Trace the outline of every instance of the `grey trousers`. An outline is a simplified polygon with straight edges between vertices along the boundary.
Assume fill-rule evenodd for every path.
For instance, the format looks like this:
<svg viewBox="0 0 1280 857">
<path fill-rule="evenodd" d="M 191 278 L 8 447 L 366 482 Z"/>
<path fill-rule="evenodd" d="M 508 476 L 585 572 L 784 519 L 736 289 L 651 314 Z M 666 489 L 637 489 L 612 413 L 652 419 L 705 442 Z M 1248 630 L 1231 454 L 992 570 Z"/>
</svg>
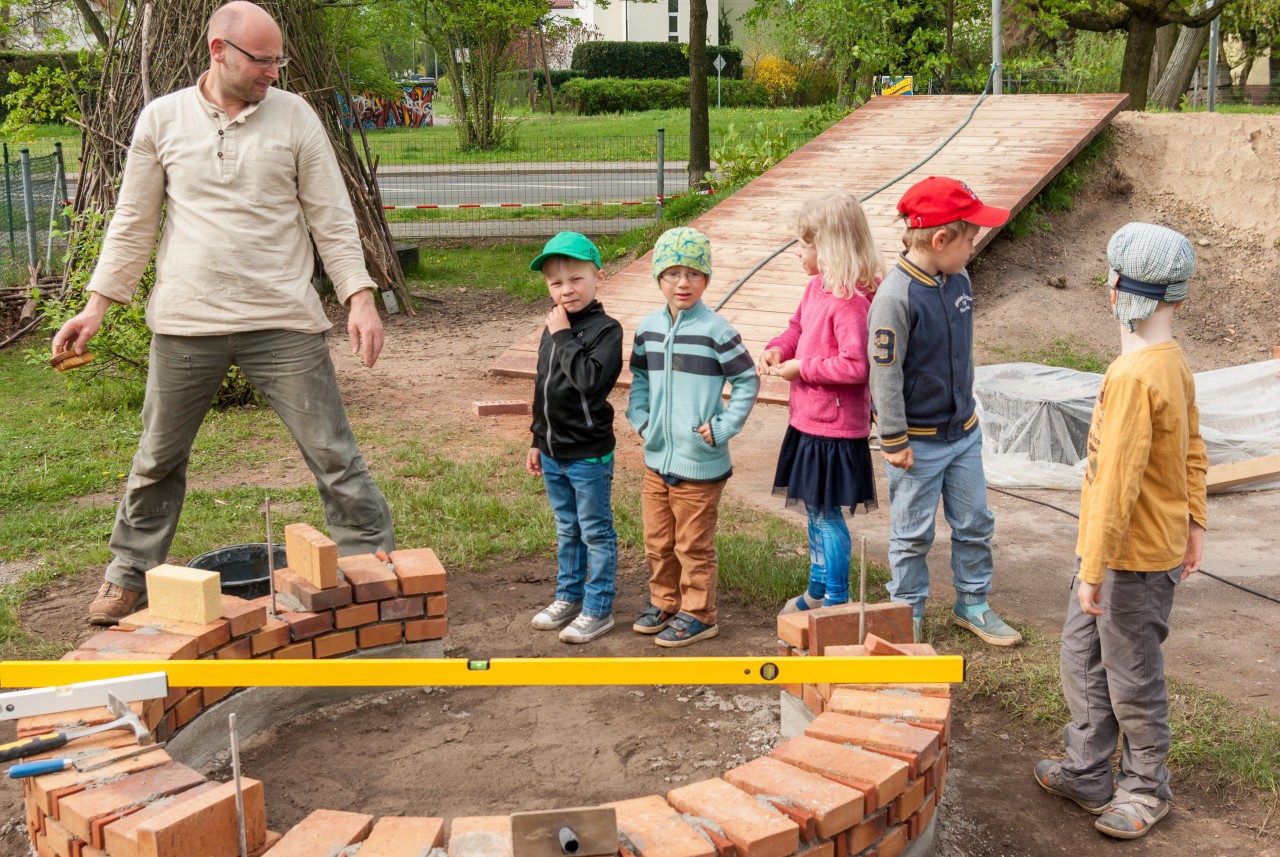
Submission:
<svg viewBox="0 0 1280 857">
<path fill-rule="evenodd" d="M 1117 786 L 1132 793 L 1149 794 L 1168 801 L 1172 795 L 1166 761 L 1170 745 L 1169 713 L 1162 644 L 1169 632 L 1168 621 L 1182 566 L 1165 572 L 1106 571 L 1102 589 L 1104 616 L 1093 616 L 1082 612 L 1077 599 L 1078 579 L 1073 579 L 1061 644 L 1060 676 L 1073 721 L 1064 728 L 1064 743 L 1068 757 L 1061 767 L 1065 783 L 1074 794 L 1091 801 L 1109 801 Z M 1118 781 L 1113 784 L 1111 760 L 1122 734 L 1123 742 Z"/>
<path fill-rule="evenodd" d="M 145 572 L 165 562 L 180 516 L 186 489 L 186 473 L 194 439 L 230 366 L 238 365 L 289 429 L 317 483 L 329 532 L 342 556 L 395 547 L 390 508 L 362 459 L 340 397 L 335 372 L 323 335 L 271 330 L 224 336 L 185 337 L 153 335 L 142 418 L 143 429 L 109 543 L 114 556 L 106 571 L 106 580 L 132 590 L 145 591 Z M 258 541 L 257 534 L 246 534 L 246 541 Z"/>
</svg>

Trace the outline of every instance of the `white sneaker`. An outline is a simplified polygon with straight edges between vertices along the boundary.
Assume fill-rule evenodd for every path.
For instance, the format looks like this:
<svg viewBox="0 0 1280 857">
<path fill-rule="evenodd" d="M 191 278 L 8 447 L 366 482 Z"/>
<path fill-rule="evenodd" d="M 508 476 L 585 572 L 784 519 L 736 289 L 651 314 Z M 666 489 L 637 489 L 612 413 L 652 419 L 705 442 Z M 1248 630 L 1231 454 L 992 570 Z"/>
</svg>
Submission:
<svg viewBox="0 0 1280 857">
<path fill-rule="evenodd" d="M 615 623 L 612 613 L 599 617 L 593 617 L 581 612 L 569 625 L 560 632 L 559 637 L 560 642 L 577 644 L 590 642 L 613 628 Z"/>
<path fill-rule="evenodd" d="M 582 603 L 557 600 L 536 615 L 532 621 L 533 627 L 540 630 L 555 630 L 563 627 L 581 613 Z"/>
</svg>

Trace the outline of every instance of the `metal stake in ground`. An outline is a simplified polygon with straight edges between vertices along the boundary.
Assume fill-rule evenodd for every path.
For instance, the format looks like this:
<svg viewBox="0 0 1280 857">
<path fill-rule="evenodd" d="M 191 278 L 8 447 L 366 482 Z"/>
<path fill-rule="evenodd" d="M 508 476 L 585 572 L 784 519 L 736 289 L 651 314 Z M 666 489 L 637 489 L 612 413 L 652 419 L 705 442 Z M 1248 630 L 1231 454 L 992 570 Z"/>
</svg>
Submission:
<svg viewBox="0 0 1280 857">
<path fill-rule="evenodd" d="M 266 545 L 267 549 L 268 577 L 270 597 L 270 616 L 275 619 L 277 615 L 276 606 L 276 598 L 274 582 L 274 551 L 271 518 L 271 502 L 268 495 L 265 500 Z"/>
<path fill-rule="evenodd" d="M 229 717 L 230 743 L 237 815 L 240 851 L 241 857 L 248 857 L 247 843 L 240 767 L 238 737 L 236 726 L 236 714 L 232 713 Z"/>
<path fill-rule="evenodd" d="M 866 604 L 865 588 L 866 584 L 866 549 L 867 539 L 863 535 L 860 539 L 860 576 L 859 585 L 860 592 L 859 603 L 859 645 L 864 645 L 866 632 L 865 612 Z"/>
</svg>

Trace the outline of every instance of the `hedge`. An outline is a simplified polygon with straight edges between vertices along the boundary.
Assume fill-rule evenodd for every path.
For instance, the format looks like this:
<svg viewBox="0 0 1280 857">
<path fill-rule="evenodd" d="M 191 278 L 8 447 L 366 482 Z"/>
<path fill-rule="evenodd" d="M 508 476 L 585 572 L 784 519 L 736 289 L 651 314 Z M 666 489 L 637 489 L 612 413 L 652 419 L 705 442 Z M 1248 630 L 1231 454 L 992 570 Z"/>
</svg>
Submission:
<svg viewBox="0 0 1280 857">
<path fill-rule="evenodd" d="M 689 107 L 689 81 L 688 77 L 680 79 L 654 79 L 634 80 L 610 78 L 577 78 L 567 81 L 559 90 L 564 105 L 573 109 L 580 115 Z M 723 80 L 721 92 L 721 104 L 727 107 L 766 107 L 770 104 L 768 94 L 764 87 L 752 82 L 739 80 Z M 713 78 L 708 84 L 710 102 L 714 104 L 716 96 L 716 83 Z"/>
<path fill-rule="evenodd" d="M 568 80 L 582 76 L 581 72 L 570 69 L 550 69 L 551 85 L 558 92 L 559 88 Z M 499 81 L 509 81 L 515 84 L 520 84 L 527 96 L 528 74 L 528 69 L 499 72 Z M 544 94 L 546 82 L 544 71 L 540 68 L 535 68 L 533 72 L 535 87 L 540 97 Z"/>
<path fill-rule="evenodd" d="M 689 60 L 686 52 L 687 46 L 674 42 L 589 41 L 578 44 L 574 49 L 571 68 L 588 78 L 663 79 L 685 78 L 689 77 Z M 723 55 L 726 65 L 721 73 L 722 79 L 742 79 L 742 49 L 731 45 L 707 46 L 708 75 L 713 79 L 716 75 L 714 61 L 717 54 Z"/>
<path fill-rule="evenodd" d="M 0 54 L 0 99 L 12 93 L 17 87 L 9 82 L 9 75 L 12 70 L 24 74 L 29 74 L 39 67 L 61 68 L 64 63 L 70 70 L 81 67 L 80 53 L 76 51 L 20 51 L 2 50 Z M 0 118 L 8 112 L 0 102 Z"/>
</svg>

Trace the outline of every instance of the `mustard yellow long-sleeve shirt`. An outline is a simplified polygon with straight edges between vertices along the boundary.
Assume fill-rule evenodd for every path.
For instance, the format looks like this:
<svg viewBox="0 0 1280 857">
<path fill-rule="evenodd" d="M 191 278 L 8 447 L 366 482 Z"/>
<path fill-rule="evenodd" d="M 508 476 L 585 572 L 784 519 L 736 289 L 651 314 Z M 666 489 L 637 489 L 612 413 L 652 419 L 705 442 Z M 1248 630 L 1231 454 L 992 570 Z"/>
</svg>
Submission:
<svg viewBox="0 0 1280 857">
<path fill-rule="evenodd" d="M 1130 571 L 1166 571 L 1181 564 L 1187 543 L 1189 519 L 1207 528 L 1206 509 L 1207 455 L 1200 432 L 1193 377 L 1182 351 L 1175 341 L 1148 346 L 1115 359 L 1106 372 L 1094 407 L 1088 439 L 1088 461 L 1082 489 L 1080 522 L 1076 551 L 1081 561 L 1078 577 L 1084 582 L 1101 583 L 1106 568 Z"/>
</svg>

